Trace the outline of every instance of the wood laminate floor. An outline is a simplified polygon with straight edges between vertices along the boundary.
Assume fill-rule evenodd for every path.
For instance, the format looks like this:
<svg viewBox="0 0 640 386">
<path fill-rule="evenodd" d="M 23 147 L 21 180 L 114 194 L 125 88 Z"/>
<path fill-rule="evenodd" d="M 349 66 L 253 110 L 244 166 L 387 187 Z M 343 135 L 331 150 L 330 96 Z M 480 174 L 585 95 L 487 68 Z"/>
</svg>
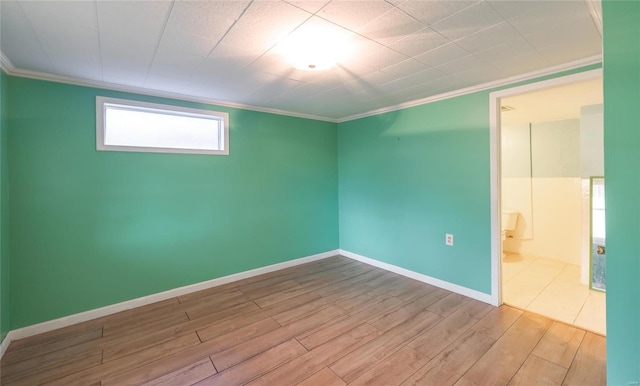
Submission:
<svg viewBox="0 0 640 386">
<path fill-rule="evenodd" d="M 508 306 L 495 307 L 343 257 L 337 256 L 182 296 L 25 339 L 12 342 L 1 362 L 1 385 L 8 385 L 226 385 L 455 385 L 605 385 L 605 337 Z"/>
</svg>

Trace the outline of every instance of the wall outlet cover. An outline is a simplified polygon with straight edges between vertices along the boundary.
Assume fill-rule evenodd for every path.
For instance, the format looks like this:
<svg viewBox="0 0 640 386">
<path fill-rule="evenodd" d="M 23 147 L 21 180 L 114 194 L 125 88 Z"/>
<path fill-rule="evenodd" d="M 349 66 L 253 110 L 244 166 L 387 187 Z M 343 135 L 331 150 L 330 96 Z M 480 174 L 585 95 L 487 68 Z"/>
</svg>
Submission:
<svg viewBox="0 0 640 386">
<path fill-rule="evenodd" d="M 448 232 L 445 236 L 445 244 L 449 246 L 453 246 L 454 241 L 454 237 L 453 234 L 448 234 Z"/>
</svg>

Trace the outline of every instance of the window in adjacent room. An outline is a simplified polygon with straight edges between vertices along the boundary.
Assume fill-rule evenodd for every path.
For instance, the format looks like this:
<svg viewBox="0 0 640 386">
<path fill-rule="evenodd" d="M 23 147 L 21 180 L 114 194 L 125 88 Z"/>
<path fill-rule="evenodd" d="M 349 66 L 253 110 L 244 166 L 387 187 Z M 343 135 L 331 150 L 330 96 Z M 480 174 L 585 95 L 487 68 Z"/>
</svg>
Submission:
<svg viewBox="0 0 640 386">
<path fill-rule="evenodd" d="M 206 110 L 185 108 L 181 107 L 102 97 L 96 97 L 97 111 L 97 149 L 108 151 L 156 152 L 167 153 L 209 154 L 224 155 L 229 154 L 228 114 Z"/>
</svg>

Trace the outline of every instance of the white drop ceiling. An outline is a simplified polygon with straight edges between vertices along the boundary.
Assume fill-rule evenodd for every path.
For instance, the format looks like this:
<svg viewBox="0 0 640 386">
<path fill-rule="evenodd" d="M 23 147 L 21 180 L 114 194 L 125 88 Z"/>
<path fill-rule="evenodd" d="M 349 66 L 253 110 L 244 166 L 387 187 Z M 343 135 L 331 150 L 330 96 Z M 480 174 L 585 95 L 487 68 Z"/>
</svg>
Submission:
<svg viewBox="0 0 640 386">
<path fill-rule="evenodd" d="M 598 2 L 591 0 L 547 1 L 488 1 L 428 0 L 348 1 L 337 0 L 299 1 L 160 1 L 19 1 L 1 0 L 0 5 L 0 45 L 3 67 L 9 74 L 115 88 L 162 93 L 194 99 L 338 121 L 455 91 L 548 70 L 599 62 L 602 44 Z M 278 43 L 297 30 L 310 25 L 343 35 L 352 45 L 348 57 L 331 69 L 319 73 L 294 69 L 279 53 Z"/>
</svg>

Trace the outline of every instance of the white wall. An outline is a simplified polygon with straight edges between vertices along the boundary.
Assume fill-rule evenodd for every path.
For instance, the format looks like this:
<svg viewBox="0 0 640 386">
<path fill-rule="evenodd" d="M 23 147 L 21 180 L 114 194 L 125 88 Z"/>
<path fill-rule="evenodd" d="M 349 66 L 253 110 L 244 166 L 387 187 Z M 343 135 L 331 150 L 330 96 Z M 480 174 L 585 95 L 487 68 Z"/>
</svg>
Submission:
<svg viewBox="0 0 640 386">
<path fill-rule="evenodd" d="M 504 251 L 550 258 L 576 265 L 580 264 L 581 248 L 582 212 L 580 166 L 580 123 L 578 118 L 551 122 L 533 123 L 529 132 L 529 125 L 502 127 L 502 206 L 520 212 L 517 229 L 513 234 L 514 238 L 504 242 Z"/>
<path fill-rule="evenodd" d="M 581 211 L 581 180 L 577 178 L 532 178 L 532 192 L 533 220 L 525 215 L 517 220 L 521 223 L 516 233 L 516 238 L 505 240 L 504 247 L 506 252 L 549 258 L 576 265 L 580 265 L 582 216 Z M 503 195 L 505 191 L 516 195 L 527 188 L 523 183 L 523 179 L 503 179 Z M 534 238 L 518 238 L 518 232 L 525 233 L 529 232 L 533 234 Z"/>
</svg>

